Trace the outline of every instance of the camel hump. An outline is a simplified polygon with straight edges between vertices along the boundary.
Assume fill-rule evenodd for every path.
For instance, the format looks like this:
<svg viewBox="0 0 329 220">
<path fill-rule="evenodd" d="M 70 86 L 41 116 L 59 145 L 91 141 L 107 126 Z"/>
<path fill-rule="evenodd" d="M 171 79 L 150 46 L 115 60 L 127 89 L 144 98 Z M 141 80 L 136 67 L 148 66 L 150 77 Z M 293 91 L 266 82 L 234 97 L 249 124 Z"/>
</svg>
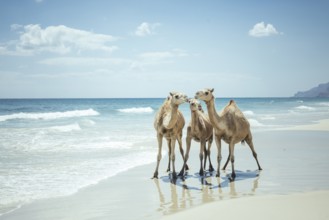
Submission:
<svg viewBox="0 0 329 220">
<path fill-rule="evenodd" d="M 229 105 L 235 104 L 235 101 L 234 100 L 230 100 Z"/>
</svg>

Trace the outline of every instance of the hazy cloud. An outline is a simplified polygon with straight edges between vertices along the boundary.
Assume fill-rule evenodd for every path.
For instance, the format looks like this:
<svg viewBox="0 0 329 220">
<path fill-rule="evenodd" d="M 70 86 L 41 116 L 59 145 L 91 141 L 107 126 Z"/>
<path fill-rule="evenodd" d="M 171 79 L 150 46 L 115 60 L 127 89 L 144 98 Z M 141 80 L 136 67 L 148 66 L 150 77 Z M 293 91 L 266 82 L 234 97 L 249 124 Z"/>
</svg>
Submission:
<svg viewBox="0 0 329 220">
<path fill-rule="evenodd" d="M 155 28 L 159 26 L 160 24 L 158 23 L 150 24 L 146 22 L 144 22 L 138 26 L 135 32 L 135 35 L 141 37 L 142 37 L 154 34 L 154 32 Z"/>
<path fill-rule="evenodd" d="M 140 54 L 139 57 L 143 59 L 157 60 L 161 60 L 176 57 L 181 57 L 188 56 L 188 54 L 186 51 L 179 49 L 172 49 L 174 50 L 167 51 L 163 51 L 147 52 Z"/>
<path fill-rule="evenodd" d="M 20 37 L 15 42 L 7 43 L 6 47 L 3 47 L 0 51 L 1 54 L 14 55 L 31 55 L 42 52 L 48 52 L 60 54 L 66 54 L 70 52 L 78 52 L 86 50 L 98 50 L 107 52 L 111 52 L 118 48 L 115 46 L 107 44 L 116 40 L 116 38 L 110 35 L 98 34 L 92 32 L 71 28 L 63 25 L 55 26 L 49 26 L 43 29 L 37 24 L 31 24 L 24 26 L 13 24 L 10 29 L 14 31 L 19 31 Z M 8 49 L 14 47 L 13 49 Z"/>
<path fill-rule="evenodd" d="M 272 35 L 276 35 L 280 33 L 276 30 L 276 28 L 271 24 L 267 24 L 267 26 L 264 22 L 260 22 L 256 24 L 255 24 L 253 28 L 249 30 L 249 35 L 253 37 L 267 37 Z"/>
</svg>

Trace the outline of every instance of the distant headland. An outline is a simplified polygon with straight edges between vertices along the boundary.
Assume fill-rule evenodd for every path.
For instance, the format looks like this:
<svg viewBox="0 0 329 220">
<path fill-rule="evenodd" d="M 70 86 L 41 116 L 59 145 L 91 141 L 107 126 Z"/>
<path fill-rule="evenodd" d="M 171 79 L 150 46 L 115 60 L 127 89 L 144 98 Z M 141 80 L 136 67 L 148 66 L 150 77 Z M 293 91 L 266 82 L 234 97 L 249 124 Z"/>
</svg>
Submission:
<svg viewBox="0 0 329 220">
<path fill-rule="evenodd" d="M 316 87 L 310 89 L 306 91 L 300 91 L 295 94 L 294 97 L 307 97 L 311 98 L 318 97 L 328 97 L 329 99 L 329 81 L 328 83 L 320 84 Z"/>
</svg>

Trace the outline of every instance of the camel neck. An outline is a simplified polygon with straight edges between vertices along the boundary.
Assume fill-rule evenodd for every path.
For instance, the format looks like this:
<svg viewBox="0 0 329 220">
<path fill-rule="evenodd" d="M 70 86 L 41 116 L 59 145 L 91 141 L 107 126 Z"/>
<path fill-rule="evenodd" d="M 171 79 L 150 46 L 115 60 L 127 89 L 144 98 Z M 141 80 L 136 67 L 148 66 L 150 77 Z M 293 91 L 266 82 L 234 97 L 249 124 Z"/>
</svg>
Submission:
<svg viewBox="0 0 329 220">
<path fill-rule="evenodd" d="M 174 104 L 171 104 L 171 117 L 169 122 L 167 128 L 170 129 L 174 127 L 177 121 L 178 117 L 178 105 Z"/>
<path fill-rule="evenodd" d="M 198 116 L 199 116 L 197 111 L 191 111 L 191 116 L 192 128 L 194 125 L 198 120 Z"/>
<path fill-rule="evenodd" d="M 215 106 L 214 99 L 213 97 L 210 101 L 206 102 L 208 113 L 209 119 L 212 125 L 215 126 L 219 120 L 220 118 L 216 111 Z"/>
</svg>

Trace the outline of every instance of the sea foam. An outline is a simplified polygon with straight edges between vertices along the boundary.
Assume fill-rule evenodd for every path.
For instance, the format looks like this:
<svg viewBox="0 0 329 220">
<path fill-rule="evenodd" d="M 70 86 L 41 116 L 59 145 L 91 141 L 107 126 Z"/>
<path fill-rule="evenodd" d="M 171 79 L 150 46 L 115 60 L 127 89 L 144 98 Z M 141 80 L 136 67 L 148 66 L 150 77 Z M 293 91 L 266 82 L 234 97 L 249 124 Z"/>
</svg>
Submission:
<svg viewBox="0 0 329 220">
<path fill-rule="evenodd" d="M 53 120 L 63 118 L 79 117 L 90 116 L 96 116 L 100 113 L 92 109 L 88 109 L 86 110 L 77 110 L 61 112 L 56 112 L 36 113 L 24 113 L 24 112 L 7 115 L 1 115 L 0 118 L 0 122 L 9 120 L 22 119 L 42 120 Z"/>
<path fill-rule="evenodd" d="M 150 107 L 132 107 L 134 108 L 130 108 L 118 109 L 119 112 L 126 113 L 152 113 L 154 110 Z"/>
<path fill-rule="evenodd" d="M 259 127 L 264 126 L 264 125 L 255 119 L 248 119 L 249 122 L 252 127 Z"/>
<path fill-rule="evenodd" d="M 315 108 L 308 106 L 302 105 L 297 107 L 296 108 L 296 109 L 301 110 L 306 110 L 311 111 L 315 110 Z"/>
<path fill-rule="evenodd" d="M 81 130 L 81 128 L 78 123 L 74 123 L 74 124 L 65 125 L 61 126 L 53 126 L 49 128 L 51 131 L 66 132 L 77 131 Z"/>
<path fill-rule="evenodd" d="M 247 110 L 248 111 L 243 111 L 243 114 L 246 116 L 254 116 L 254 112 L 253 111 Z"/>
</svg>

